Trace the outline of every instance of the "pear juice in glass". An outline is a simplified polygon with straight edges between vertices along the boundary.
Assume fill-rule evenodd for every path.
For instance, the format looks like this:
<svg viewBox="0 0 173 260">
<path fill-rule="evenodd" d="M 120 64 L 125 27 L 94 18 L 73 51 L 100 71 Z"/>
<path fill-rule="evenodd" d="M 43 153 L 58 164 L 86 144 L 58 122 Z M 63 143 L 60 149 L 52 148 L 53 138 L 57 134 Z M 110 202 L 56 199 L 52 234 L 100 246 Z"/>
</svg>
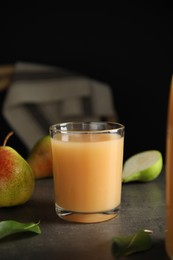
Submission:
<svg viewBox="0 0 173 260">
<path fill-rule="evenodd" d="M 124 126 L 118 123 L 104 122 L 69 122 L 52 125 L 50 128 L 51 143 L 52 149 L 53 171 L 55 199 L 55 209 L 58 216 L 63 219 L 68 221 L 86 223 L 91 223 L 103 221 L 110 219 L 116 216 L 119 210 L 121 202 L 122 174 L 123 155 L 124 145 Z"/>
</svg>

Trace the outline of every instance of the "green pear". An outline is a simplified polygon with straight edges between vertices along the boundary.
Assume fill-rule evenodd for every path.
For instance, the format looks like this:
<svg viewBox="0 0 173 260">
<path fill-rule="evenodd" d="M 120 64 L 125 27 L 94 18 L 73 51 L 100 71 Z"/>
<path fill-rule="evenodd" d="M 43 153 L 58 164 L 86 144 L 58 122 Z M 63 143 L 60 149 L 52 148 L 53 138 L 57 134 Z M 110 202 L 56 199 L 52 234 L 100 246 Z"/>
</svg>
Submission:
<svg viewBox="0 0 173 260">
<path fill-rule="evenodd" d="M 13 133 L 14 132 L 10 132 L 7 136 L 4 141 L 3 146 L 0 146 L 0 207 L 8 207 L 23 204 L 28 201 L 31 197 L 33 193 L 35 185 L 35 181 L 33 173 L 31 168 L 24 158 L 15 150 L 11 147 L 10 146 L 6 146 L 7 141 L 9 138 Z"/>
<path fill-rule="evenodd" d="M 123 172 L 123 177 L 122 181 L 125 183 L 135 181 L 147 182 L 151 181 L 155 179 L 160 175 L 163 165 L 163 160 L 161 152 L 156 150 L 149 150 L 147 151 L 141 152 L 132 156 L 124 163 Z"/>
<path fill-rule="evenodd" d="M 53 176 L 52 165 L 52 157 L 51 144 L 51 140 L 49 135 L 45 135 L 47 136 L 44 136 L 37 141 L 31 150 L 31 151 L 27 159 L 27 161 L 31 167 L 33 171 L 35 178 L 38 179 L 42 178 L 51 177 Z"/>
</svg>

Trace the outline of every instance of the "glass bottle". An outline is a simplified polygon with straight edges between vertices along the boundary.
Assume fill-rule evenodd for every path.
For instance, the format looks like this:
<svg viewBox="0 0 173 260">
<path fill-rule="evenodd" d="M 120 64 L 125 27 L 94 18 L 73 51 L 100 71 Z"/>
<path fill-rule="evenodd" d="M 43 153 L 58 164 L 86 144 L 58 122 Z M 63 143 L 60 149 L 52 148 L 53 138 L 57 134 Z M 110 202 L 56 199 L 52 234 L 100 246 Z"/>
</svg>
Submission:
<svg viewBox="0 0 173 260">
<path fill-rule="evenodd" d="M 166 146 L 166 250 L 169 257 L 173 260 L 173 77 L 172 79 L 169 96 L 168 113 L 167 129 Z"/>
</svg>

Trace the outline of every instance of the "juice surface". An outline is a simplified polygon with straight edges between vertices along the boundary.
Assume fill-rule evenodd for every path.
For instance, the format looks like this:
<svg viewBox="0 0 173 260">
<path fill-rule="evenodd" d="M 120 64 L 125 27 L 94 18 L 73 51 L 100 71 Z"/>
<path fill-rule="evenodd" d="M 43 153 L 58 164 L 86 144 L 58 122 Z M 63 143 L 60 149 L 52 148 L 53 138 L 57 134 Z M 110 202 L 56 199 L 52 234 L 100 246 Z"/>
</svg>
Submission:
<svg viewBox="0 0 173 260">
<path fill-rule="evenodd" d="M 63 136 L 59 134 L 52 141 L 53 168 L 54 176 L 55 200 L 57 205 L 67 210 L 78 212 L 100 212 L 110 210 L 120 205 L 121 199 L 122 174 L 123 152 L 123 146 L 124 138 L 116 134 L 95 134 L 65 135 Z"/>
<path fill-rule="evenodd" d="M 169 256 L 173 259 L 173 80 L 172 82 L 170 92 L 169 108 L 168 112 L 168 116 L 167 135 L 167 141 L 166 160 L 166 249 Z"/>
</svg>

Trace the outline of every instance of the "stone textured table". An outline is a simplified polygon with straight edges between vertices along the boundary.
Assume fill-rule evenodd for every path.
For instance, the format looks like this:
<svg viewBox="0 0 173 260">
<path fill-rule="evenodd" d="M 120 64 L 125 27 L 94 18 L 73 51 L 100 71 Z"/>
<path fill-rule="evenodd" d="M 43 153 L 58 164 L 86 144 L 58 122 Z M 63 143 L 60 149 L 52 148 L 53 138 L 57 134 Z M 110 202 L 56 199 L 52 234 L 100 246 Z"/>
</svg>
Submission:
<svg viewBox="0 0 173 260">
<path fill-rule="evenodd" d="M 29 233 L 13 235 L 0 240 L 0 260 L 13 259 L 31 260 L 40 259 L 48 259 L 52 260 L 57 259 L 79 259 L 83 260 L 88 259 L 107 259 L 105 260 L 117 259 L 112 251 L 112 237 L 119 236 L 129 235 L 140 229 L 150 229 L 154 232 L 152 236 L 153 242 L 153 247 L 149 250 L 142 253 L 138 253 L 128 257 L 128 259 L 158 259 L 168 259 L 165 250 L 165 178 L 163 171 L 160 176 L 152 182 L 148 183 L 135 183 L 123 184 L 122 201 L 121 211 L 118 217 L 105 222 L 93 224 L 76 224 L 63 221 L 56 216 L 54 208 L 54 202 L 53 179 L 49 179 L 37 180 L 34 193 L 30 201 L 24 205 L 11 208 L 0 208 L 0 221 L 10 219 L 25 222 L 35 222 L 40 221 L 40 225 L 42 232 L 39 236 Z M 122 257 L 119 259 L 127 259 L 127 257 Z"/>
</svg>

